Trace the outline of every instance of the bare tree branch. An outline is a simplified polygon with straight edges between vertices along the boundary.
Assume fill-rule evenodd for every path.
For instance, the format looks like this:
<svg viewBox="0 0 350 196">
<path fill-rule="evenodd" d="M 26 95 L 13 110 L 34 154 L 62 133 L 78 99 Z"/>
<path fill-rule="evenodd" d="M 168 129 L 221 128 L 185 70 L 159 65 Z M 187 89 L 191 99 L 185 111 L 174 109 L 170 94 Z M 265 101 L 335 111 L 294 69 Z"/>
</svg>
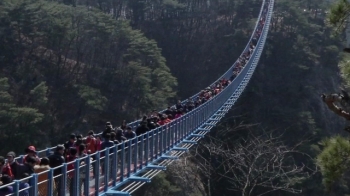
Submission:
<svg viewBox="0 0 350 196">
<path fill-rule="evenodd" d="M 199 170 L 205 177 L 218 180 L 225 179 L 229 181 L 231 185 L 230 190 L 238 192 L 241 192 L 242 196 L 259 195 L 265 195 L 274 191 L 282 191 L 294 193 L 301 193 L 302 190 L 295 188 L 295 185 L 308 178 L 317 171 L 317 166 L 313 169 L 308 168 L 304 163 L 300 163 L 295 158 L 302 157 L 313 164 L 312 157 L 304 153 L 297 151 L 297 147 L 303 144 L 303 141 L 291 147 L 285 146 L 281 139 L 282 135 L 274 136 L 274 133 L 264 133 L 260 135 L 255 135 L 250 132 L 247 137 L 238 139 L 229 143 L 222 142 L 214 138 L 209 138 L 208 142 L 201 143 L 195 150 L 193 154 L 196 159 L 196 163 L 201 169 Z"/>
</svg>

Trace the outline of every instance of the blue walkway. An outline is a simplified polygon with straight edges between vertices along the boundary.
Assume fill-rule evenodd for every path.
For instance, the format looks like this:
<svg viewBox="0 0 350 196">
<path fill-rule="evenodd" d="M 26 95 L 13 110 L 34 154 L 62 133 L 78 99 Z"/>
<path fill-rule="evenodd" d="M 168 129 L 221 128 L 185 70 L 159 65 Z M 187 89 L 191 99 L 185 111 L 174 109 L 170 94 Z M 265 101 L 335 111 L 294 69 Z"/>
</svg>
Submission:
<svg viewBox="0 0 350 196">
<path fill-rule="evenodd" d="M 20 183 L 24 180 L 29 180 L 31 186 L 27 189 L 33 196 L 40 195 L 55 195 L 59 192 L 64 193 L 60 195 L 93 195 L 97 196 L 108 195 L 118 196 L 131 194 L 144 184 L 148 182 L 161 171 L 165 170 L 168 165 L 185 153 L 211 130 L 225 115 L 235 103 L 244 90 L 253 74 L 259 60 L 264 47 L 269 28 L 270 23 L 273 12 L 274 0 L 264 0 L 262 5 L 257 23 L 253 34 L 242 54 L 248 51 L 254 35 L 258 29 L 259 20 L 265 17 L 265 24 L 262 29 L 260 37 L 256 42 L 256 46 L 249 60 L 241 71 L 232 82 L 217 95 L 200 106 L 180 118 L 174 120 L 168 124 L 164 125 L 136 138 L 99 152 L 73 162 L 75 170 L 67 171 L 68 163 L 58 167 L 62 171 L 62 175 L 53 176 L 53 169 L 29 177 L 20 181 L 15 181 L 10 184 L 15 190 L 13 195 L 17 196 L 25 190 L 19 190 Z M 228 71 L 212 84 L 214 84 L 223 78 L 228 79 L 231 77 L 236 64 L 234 64 Z M 39 152 L 39 157 L 45 157 L 55 148 L 49 148 Z M 38 182 L 39 175 L 47 175 L 47 180 Z M 135 121 L 128 125 L 136 129 L 140 121 Z M 196 94 L 191 98 L 195 98 L 200 94 Z M 91 177 L 96 175 L 96 179 Z M 94 155 L 95 159 L 90 158 Z M 21 156 L 16 159 L 22 159 Z M 267 8 L 264 12 L 264 7 Z"/>
</svg>

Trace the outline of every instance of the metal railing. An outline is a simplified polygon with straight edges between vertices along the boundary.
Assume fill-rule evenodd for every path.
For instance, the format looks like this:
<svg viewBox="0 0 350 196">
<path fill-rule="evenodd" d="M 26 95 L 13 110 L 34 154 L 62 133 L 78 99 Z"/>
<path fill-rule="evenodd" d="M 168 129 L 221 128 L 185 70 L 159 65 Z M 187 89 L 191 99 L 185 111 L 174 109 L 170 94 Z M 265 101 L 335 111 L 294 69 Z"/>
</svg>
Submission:
<svg viewBox="0 0 350 196">
<path fill-rule="evenodd" d="M 212 121 L 217 123 L 217 119 L 212 120 L 214 115 L 218 115 L 223 116 L 217 112 L 227 112 L 241 93 L 248 82 L 256 66 L 264 46 L 272 14 L 273 8 L 274 0 L 264 0 L 260 12 L 254 31 L 246 47 L 242 53 L 243 54 L 247 51 L 255 33 L 259 26 L 259 22 L 262 17 L 265 17 L 265 24 L 262 28 L 261 33 L 254 50 L 249 60 L 245 66 L 232 82 L 217 95 L 193 110 L 167 124 L 157 128 L 135 138 L 122 143 L 68 163 L 62 165 L 20 180 L 16 180 L 9 184 L 0 187 L 1 190 L 10 185 L 14 190 L 12 195 L 16 196 L 29 194 L 33 196 L 40 195 L 98 195 L 109 190 L 113 187 L 120 187 L 128 182 L 135 182 L 131 188 L 124 188 L 120 194 L 122 195 L 126 192 L 131 192 L 154 176 L 158 170 L 164 169 L 162 162 L 169 163 L 182 153 L 171 153 L 174 151 L 183 151 L 191 146 L 205 134 L 206 126 L 213 127 L 216 123 L 209 124 Z M 235 62 L 214 84 L 221 79 L 231 77 L 234 68 L 236 64 Z M 44 157 L 49 155 L 53 148 L 48 148 L 38 152 L 39 157 Z M 128 124 L 130 126 L 135 127 L 139 124 L 139 120 Z M 60 169 L 60 175 L 54 176 L 54 169 Z M 75 169 L 68 171 L 68 165 L 73 164 Z M 263 8 L 269 2 L 267 11 Z M 145 173 L 146 170 L 151 170 L 151 173 Z M 27 183 L 27 188 L 21 189 Z M 197 98 L 197 94 L 190 98 Z M 16 159 L 24 158 L 21 156 Z M 227 103 L 230 107 L 226 107 Z"/>
</svg>

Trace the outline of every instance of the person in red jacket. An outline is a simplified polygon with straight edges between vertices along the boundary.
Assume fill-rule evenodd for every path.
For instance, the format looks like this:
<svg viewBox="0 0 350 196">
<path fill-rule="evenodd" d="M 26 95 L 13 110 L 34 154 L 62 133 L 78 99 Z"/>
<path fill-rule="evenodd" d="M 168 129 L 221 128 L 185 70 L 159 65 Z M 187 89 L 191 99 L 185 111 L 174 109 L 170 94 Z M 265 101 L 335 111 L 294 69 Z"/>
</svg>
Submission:
<svg viewBox="0 0 350 196">
<path fill-rule="evenodd" d="M 102 150 L 102 141 L 101 136 L 96 136 L 96 151 L 98 151 Z"/>
<path fill-rule="evenodd" d="M 14 174 L 13 176 L 12 170 L 9 164 L 7 163 L 5 163 L 5 158 L 1 156 L 0 157 L 0 170 L 2 175 L 6 175 L 5 174 L 9 176 L 12 179 L 14 179 Z"/>
<path fill-rule="evenodd" d="M 37 155 L 36 148 L 34 146 L 30 146 L 26 148 L 25 151 L 26 154 L 23 159 L 23 164 L 27 163 L 26 162 L 26 158 L 30 156 L 34 157 L 36 160 L 36 164 L 39 165 L 40 163 L 40 159 Z"/>
<path fill-rule="evenodd" d="M 92 154 L 96 152 L 97 150 L 97 142 L 95 136 L 94 138 L 94 133 L 91 129 L 88 133 L 88 135 L 86 139 L 86 146 L 87 152 L 88 154 Z M 92 164 L 93 172 L 93 179 L 96 171 L 95 166 L 95 164 Z M 91 156 L 92 160 L 96 160 L 95 155 L 93 155 Z"/>
<path fill-rule="evenodd" d="M 68 177 L 70 181 L 69 185 L 70 195 L 74 195 L 73 187 L 74 185 L 74 175 L 75 173 L 74 168 L 74 161 L 78 158 L 77 153 L 77 149 L 73 147 L 72 146 L 69 150 L 69 153 L 66 158 L 68 164 L 67 167 Z"/>
<path fill-rule="evenodd" d="M 14 177 L 18 176 L 17 172 L 19 164 L 15 159 L 16 155 L 13 151 L 11 151 L 7 153 L 7 163 L 6 163 L 11 169 L 11 171 Z"/>
<path fill-rule="evenodd" d="M 96 152 L 96 138 L 94 137 L 94 133 L 91 129 L 88 133 L 88 135 L 86 139 L 86 146 L 87 152 L 88 154 L 92 154 Z"/>
<path fill-rule="evenodd" d="M 171 121 L 166 114 L 163 114 L 160 121 L 158 121 L 159 126 L 160 125 L 164 125 L 170 123 Z"/>
</svg>

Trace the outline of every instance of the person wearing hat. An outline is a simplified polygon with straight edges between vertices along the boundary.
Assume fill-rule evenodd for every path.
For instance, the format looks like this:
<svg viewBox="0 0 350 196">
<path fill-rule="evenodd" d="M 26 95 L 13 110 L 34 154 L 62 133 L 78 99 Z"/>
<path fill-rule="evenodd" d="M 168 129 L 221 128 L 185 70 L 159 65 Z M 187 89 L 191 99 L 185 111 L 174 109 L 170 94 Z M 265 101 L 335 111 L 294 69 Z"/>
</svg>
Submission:
<svg viewBox="0 0 350 196">
<path fill-rule="evenodd" d="M 106 128 L 108 126 L 112 126 L 111 122 L 107 121 L 106 124 Z"/>
<path fill-rule="evenodd" d="M 9 151 L 11 152 L 8 152 L 6 158 L 7 158 L 7 162 L 6 164 L 10 166 L 11 170 L 12 173 L 14 177 L 17 175 L 17 169 L 19 164 L 15 159 L 16 155 L 13 151 Z"/>
<path fill-rule="evenodd" d="M 38 164 L 40 164 L 40 159 L 37 155 L 36 148 L 34 146 L 30 146 L 26 148 L 25 151 L 26 154 L 23 159 L 23 164 L 25 164 L 27 160 L 26 160 L 28 156 L 34 157 L 36 160 L 36 164 L 40 165 Z"/>
<path fill-rule="evenodd" d="M 111 129 L 113 132 L 114 130 L 112 123 L 108 121 L 107 123 L 106 121 L 106 126 L 105 124 L 106 129 Z"/>
</svg>

